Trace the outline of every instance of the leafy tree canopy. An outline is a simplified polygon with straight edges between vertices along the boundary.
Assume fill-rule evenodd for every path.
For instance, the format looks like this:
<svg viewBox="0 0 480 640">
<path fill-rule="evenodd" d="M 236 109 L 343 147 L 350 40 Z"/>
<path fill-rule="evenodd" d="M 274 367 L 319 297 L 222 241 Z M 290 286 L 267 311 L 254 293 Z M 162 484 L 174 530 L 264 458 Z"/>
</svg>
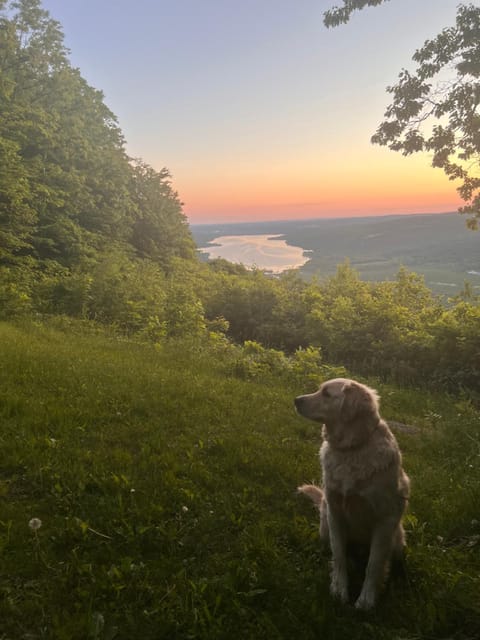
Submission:
<svg viewBox="0 0 480 640">
<path fill-rule="evenodd" d="M 127 253 L 150 258 L 166 268 L 170 259 L 176 256 L 192 258 L 194 245 L 177 196 L 170 185 L 167 170 L 157 173 L 150 167 L 131 160 L 125 152 L 123 135 L 115 116 L 105 104 L 102 92 L 92 88 L 70 64 L 60 25 L 42 8 L 40 0 L 0 0 L 0 265 L 12 266 L 27 257 L 43 265 L 52 260 L 68 268 L 98 261 L 100 254 L 112 246 L 121 247 Z"/>
<path fill-rule="evenodd" d="M 457 189 L 465 204 L 459 211 L 469 215 L 468 224 L 472 229 L 477 229 L 480 216 L 480 7 L 468 3 L 458 6 L 455 25 L 446 28 L 416 51 L 413 58 L 417 68 L 412 72 L 404 69 L 400 72 L 397 84 L 386 89 L 394 98 L 385 113 L 385 118 L 371 139 L 373 143 L 382 145 L 406 155 L 421 151 L 429 153 L 432 158 L 432 166 L 441 168 L 451 180 L 460 180 L 460 185 Z M 354 12 L 367 6 L 376 6 L 389 0 L 344 0 L 342 6 L 334 8 L 324 14 L 324 23 L 328 27 L 346 23 Z"/>
</svg>

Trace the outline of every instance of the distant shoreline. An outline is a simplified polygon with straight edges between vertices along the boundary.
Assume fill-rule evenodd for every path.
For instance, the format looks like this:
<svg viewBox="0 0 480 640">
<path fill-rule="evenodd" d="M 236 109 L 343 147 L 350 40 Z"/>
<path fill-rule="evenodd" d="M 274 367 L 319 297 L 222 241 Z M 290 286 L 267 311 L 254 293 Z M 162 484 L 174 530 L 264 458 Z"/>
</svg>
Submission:
<svg viewBox="0 0 480 640">
<path fill-rule="evenodd" d="M 224 221 L 206 222 L 196 222 L 189 220 L 187 215 L 188 222 L 190 227 L 201 227 L 235 225 L 259 225 L 293 223 L 299 223 L 318 222 L 323 221 L 327 222 L 338 221 L 355 221 L 381 219 L 390 219 L 427 216 L 442 216 L 455 215 L 462 219 L 462 215 L 456 211 L 444 211 L 446 212 L 410 213 L 374 214 L 369 215 L 337 216 L 322 216 L 303 218 L 284 218 L 253 220 Z"/>
</svg>

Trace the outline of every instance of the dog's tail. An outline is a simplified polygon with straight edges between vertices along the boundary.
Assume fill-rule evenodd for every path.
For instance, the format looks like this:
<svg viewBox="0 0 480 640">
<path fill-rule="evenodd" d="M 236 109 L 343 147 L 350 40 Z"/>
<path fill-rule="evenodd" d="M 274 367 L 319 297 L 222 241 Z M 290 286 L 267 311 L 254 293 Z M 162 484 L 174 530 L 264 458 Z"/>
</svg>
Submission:
<svg viewBox="0 0 480 640">
<path fill-rule="evenodd" d="M 313 502 L 316 508 L 318 509 L 320 517 L 320 525 L 319 530 L 321 539 L 328 542 L 329 538 L 329 533 L 327 511 L 327 506 L 323 490 L 318 486 L 311 484 L 305 484 L 298 487 L 298 492 L 307 495 Z"/>
<path fill-rule="evenodd" d="M 324 501 L 324 494 L 321 488 L 315 485 L 311 484 L 305 484 L 298 487 L 298 492 L 302 493 L 308 496 L 313 502 L 318 509 L 321 509 L 322 505 Z"/>
</svg>

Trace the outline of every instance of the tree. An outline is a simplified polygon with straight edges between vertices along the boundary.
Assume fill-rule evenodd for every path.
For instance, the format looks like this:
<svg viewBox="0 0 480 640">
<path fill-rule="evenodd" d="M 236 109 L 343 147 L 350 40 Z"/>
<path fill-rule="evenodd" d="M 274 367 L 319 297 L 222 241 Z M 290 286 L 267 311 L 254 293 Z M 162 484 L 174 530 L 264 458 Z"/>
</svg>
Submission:
<svg viewBox="0 0 480 640">
<path fill-rule="evenodd" d="M 139 256 L 155 260 L 167 268 L 173 257 L 193 258 L 195 251 L 194 243 L 178 196 L 171 186 L 170 174 L 165 168 L 158 172 L 140 160 L 131 162 L 132 178 L 133 222 L 131 230 L 130 241 Z"/>
<path fill-rule="evenodd" d="M 26 171 L 19 158 L 17 144 L 3 137 L 0 130 L 0 264 L 10 264 L 15 261 L 17 255 L 22 251 L 30 247 L 31 231 L 36 219 L 36 214 L 30 203 L 31 195 Z"/>
<path fill-rule="evenodd" d="M 478 229 L 480 214 L 480 7 L 468 4 L 458 6 L 455 25 L 446 28 L 432 40 L 427 40 L 422 47 L 415 52 L 413 59 L 417 66 L 414 72 L 402 69 L 397 85 L 387 87 L 387 92 L 393 95 L 393 101 L 384 114 L 385 118 L 371 139 L 373 143 L 386 146 L 405 155 L 425 151 L 432 155 L 432 166 L 441 168 L 450 179 L 462 181 L 457 190 L 466 204 L 459 211 L 470 216 L 466 222 L 471 229 Z M 343 0 L 343 6 L 335 7 L 324 14 L 324 22 L 327 27 L 336 26 L 349 20 L 353 12 L 368 6 L 376 6 L 389 0 Z"/>
</svg>

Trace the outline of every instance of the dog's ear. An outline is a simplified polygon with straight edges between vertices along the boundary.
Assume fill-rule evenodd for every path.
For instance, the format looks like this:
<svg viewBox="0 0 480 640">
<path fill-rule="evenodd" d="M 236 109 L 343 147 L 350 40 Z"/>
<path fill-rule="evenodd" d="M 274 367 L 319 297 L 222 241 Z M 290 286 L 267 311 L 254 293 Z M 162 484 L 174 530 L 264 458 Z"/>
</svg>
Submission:
<svg viewBox="0 0 480 640">
<path fill-rule="evenodd" d="M 342 390 L 344 397 L 341 410 L 341 417 L 346 422 L 350 422 L 359 418 L 375 415 L 378 415 L 378 394 L 374 390 L 369 388 L 354 381 L 347 381 Z"/>
</svg>

